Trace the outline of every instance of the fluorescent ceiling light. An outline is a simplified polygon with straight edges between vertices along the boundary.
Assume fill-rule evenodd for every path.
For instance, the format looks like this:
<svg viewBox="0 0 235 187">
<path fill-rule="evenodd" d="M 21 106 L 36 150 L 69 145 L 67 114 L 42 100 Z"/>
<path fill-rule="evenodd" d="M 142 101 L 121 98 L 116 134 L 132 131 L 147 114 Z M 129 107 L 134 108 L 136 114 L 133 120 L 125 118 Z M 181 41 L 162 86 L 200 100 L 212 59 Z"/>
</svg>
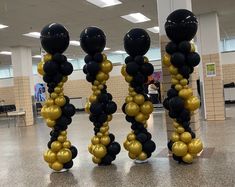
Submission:
<svg viewBox="0 0 235 187">
<path fill-rule="evenodd" d="M 151 32 L 155 33 L 159 33 L 159 27 L 157 26 L 153 26 L 155 27 L 147 28 L 147 30 L 149 30 Z"/>
<path fill-rule="evenodd" d="M 11 55 L 13 53 L 9 51 L 1 51 L 0 54 L 3 55 Z"/>
<path fill-rule="evenodd" d="M 71 40 L 70 43 L 70 45 L 75 46 L 80 46 L 80 42 L 75 40 Z"/>
<path fill-rule="evenodd" d="M 144 15 L 140 13 L 132 13 L 127 15 L 121 16 L 122 18 L 127 20 L 133 23 L 139 23 L 144 22 L 152 20 L 150 19 Z"/>
<path fill-rule="evenodd" d="M 40 38 L 40 33 L 38 32 L 30 32 L 22 35 L 30 37 L 35 38 Z"/>
<path fill-rule="evenodd" d="M 6 25 L 0 24 L 0 29 L 3 29 L 9 27 Z"/>
<path fill-rule="evenodd" d="M 36 58 L 40 58 L 41 59 L 42 58 L 41 55 L 35 55 L 31 57 Z"/>
<path fill-rule="evenodd" d="M 126 52 L 122 50 L 116 50 L 118 51 L 114 51 L 113 53 L 120 54 L 125 54 Z"/>
<path fill-rule="evenodd" d="M 110 50 L 110 48 L 106 47 L 105 46 L 104 50 Z"/>
<path fill-rule="evenodd" d="M 75 59 L 69 58 L 67 58 L 67 61 L 71 61 Z"/>
<path fill-rule="evenodd" d="M 112 6 L 120 4 L 122 4 L 122 2 L 118 0 L 85 0 L 88 2 L 97 6 L 101 8 Z"/>
</svg>

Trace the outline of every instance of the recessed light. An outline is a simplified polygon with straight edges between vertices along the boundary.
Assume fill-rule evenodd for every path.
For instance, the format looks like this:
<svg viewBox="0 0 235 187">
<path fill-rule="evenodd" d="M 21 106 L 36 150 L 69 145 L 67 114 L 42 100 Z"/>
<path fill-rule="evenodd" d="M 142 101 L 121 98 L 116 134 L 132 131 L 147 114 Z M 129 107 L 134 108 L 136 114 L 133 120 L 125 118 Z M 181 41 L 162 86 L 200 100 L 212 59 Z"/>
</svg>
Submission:
<svg viewBox="0 0 235 187">
<path fill-rule="evenodd" d="M 157 26 L 153 26 L 155 27 L 147 28 L 147 30 L 149 30 L 151 32 L 155 33 L 159 33 L 159 27 Z"/>
<path fill-rule="evenodd" d="M 38 32 L 30 32 L 22 35 L 30 37 L 35 38 L 40 38 L 40 33 Z"/>
<path fill-rule="evenodd" d="M 104 50 L 110 50 L 110 48 L 106 47 L 105 46 Z"/>
<path fill-rule="evenodd" d="M 75 40 L 71 40 L 70 43 L 70 45 L 75 46 L 80 46 L 80 42 Z"/>
<path fill-rule="evenodd" d="M 42 58 L 41 55 L 33 55 L 35 56 L 31 56 L 34 58 Z"/>
<path fill-rule="evenodd" d="M 116 50 L 118 51 L 114 51 L 113 53 L 120 54 L 125 54 L 126 52 L 122 50 Z"/>
<path fill-rule="evenodd" d="M 120 4 L 122 4 L 122 2 L 118 0 L 85 0 L 88 2 L 97 6 L 101 8 L 112 6 Z"/>
<path fill-rule="evenodd" d="M 140 13 L 132 13 L 127 15 L 121 16 L 122 18 L 127 20 L 133 23 L 139 23 L 144 22 L 152 20 L 150 19 L 144 15 Z"/>
<path fill-rule="evenodd" d="M 13 53 L 9 51 L 1 51 L 0 54 L 3 55 L 11 55 Z"/>
<path fill-rule="evenodd" d="M 9 27 L 6 25 L 0 24 L 0 29 L 3 29 Z"/>
</svg>

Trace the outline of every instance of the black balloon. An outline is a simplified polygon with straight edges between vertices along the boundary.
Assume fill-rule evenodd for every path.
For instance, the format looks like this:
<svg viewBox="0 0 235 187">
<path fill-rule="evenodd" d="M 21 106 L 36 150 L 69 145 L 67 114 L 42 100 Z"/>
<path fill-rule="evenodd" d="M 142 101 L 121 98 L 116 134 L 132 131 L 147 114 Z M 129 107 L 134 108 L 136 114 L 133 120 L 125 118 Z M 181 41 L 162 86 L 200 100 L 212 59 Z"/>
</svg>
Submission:
<svg viewBox="0 0 235 187">
<path fill-rule="evenodd" d="M 181 123 L 185 122 L 189 122 L 191 118 L 190 115 L 190 111 L 186 109 L 184 109 L 180 114 L 178 118 L 177 119 L 178 122 Z"/>
<path fill-rule="evenodd" d="M 86 79 L 88 82 L 92 82 L 95 81 L 95 77 L 88 73 L 87 72 Z"/>
<path fill-rule="evenodd" d="M 109 134 L 110 142 L 113 142 L 115 138 L 115 136 L 111 133 Z"/>
<path fill-rule="evenodd" d="M 165 49 L 168 54 L 172 54 L 176 52 L 177 50 L 177 46 L 174 42 L 170 42 L 166 45 Z"/>
<path fill-rule="evenodd" d="M 53 55 L 52 60 L 57 62 L 58 63 L 63 63 L 67 62 L 67 57 L 59 53 L 57 53 Z"/>
<path fill-rule="evenodd" d="M 174 97 L 169 100 L 169 104 L 170 110 L 175 112 L 176 113 L 181 112 L 184 108 L 184 100 L 181 98 L 177 96 L 175 97 Z"/>
<path fill-rule="evenodd" d="M 175 53 L 173 53 L 171 57 L 171 64 L 174 65 L 174 66 L 179 68 L 183 66 L 185 62 L 185 57 L 183 53 L 177 52 Z"/>
<path fill-rule="evenodd" d="M 174 160 L 179 162 L 180 164 L 182 161 L 182 157 L 178 156 L 177 157 L 174 153 L 173 155 L 173 158 Z"/>
<path fill-rule="evenodd" d="M 168 99 L 178 96 L 178 91 L 176 89 L 172 88 L 167 91 L 167 96 L 170 98 Z"/>
<path fill-rule="evenodd" d="M 178 70 L 181 75 L 185 78 L 188 79 L 189 77 L 190 71 L 190 67 L 186 65 L 183 66 L 178 69 Z"/>
<path fill-rule="evenodd" d="M 63 165 L 64 169 L 68 169 L 72 168 L 73 164 L 73 161 L 72 160 L 64 164 Z"/>
<path fill-rule="evenodd" d="M 171 13 L 167 18 L 165 25 L 166 35 L 167 33 L 168 38 L 174 42 L 178 43 L 182 41 L 190 41 L 195 35 L 197 31 L 198 26 L 198 22 L 196 17 L 191 11 L 184 9 L 178 9 Z"/>
<path fill-rule="evenodd" d="M 124 37 L 124 46 L 125 50 L 130 56 L 134 57 L 138 55 L 142 55 L 146 54 L 150 46 L 150 38 L 147 32 L 144 30 L 140 28 L 133 28 L 135 29 L 131 29 Z"/>
<path fill-rule="evenodd" d="M 167 98 L 163 101 L 163 105 L 165 109 L 169 110 L 170 109 L 169 104 L 169 99 Z"/>
<path fill-rule="evenodd" d="M 105 114 L 101 114 L 98 116 L 98 120 L 97 121 L 101 123 L 103 123 L 107 121 L 108 116 Z"/>
<path fill-rule="evenodd" d="M 167 145 L 168 149 L 171 151 L 172 151 L 172 147 L 174 142 L 170 141 L 169 141 Z"/>
<path fill-rule="evenodd" d="M 190 53 L 187 55 L 187 61 L 188 65 L 193 67 L 197 66 L 200 62 L 200 57 L 198 53 L 194 52 Z"/>
<path fill-rule="evenodd" d="M 42 29 L 40 38 L 43 49 L 50 54 L 61 53 L 62 53 L 66 50 L 69 45 L 70 38 L 67 30 L 63 25 L 56 23 L 52 23 L 47 25 Z"/>
<path fill-rule="evenodd" d="M 75 105 L 69 104 L 65 104 L 62 109 L 63 114 L 69 117 L 73 116 L 75 114 L 76 110 L 74 106 Z"/>
<path fill-rule="evenodd" d="M 142 144 L 147 141 L 147 137 L 148 138 L 146 134 L 144 133 L 139 133 L 138 135 L 137 133 L 136 139 L 142 143 Z"/>
<path fill-rule="evenodd" d="M 70 149 L 70 150 L 72 154 L 72 159 L 74 159 L 77 155 L 78 152 L 76 147 L 75 146 L 71 146 Z"/>
<path fill-rule="evenodd" d="M 120 152 L 121 148 L 119 144 L 120 143 L 114 142 L 110 144 L 107 150 L 109 154 L 114 155 L 116 155 Z"/>
<path fill-rule="evenodd" d="M 110 165 L 113 160 L 113 157 L 110 155 L 106 154 L 102 159 L 101 163 L 98 165 Z"/>
<path fill-rule="evenodd" d="M 117 108 L 117 106 L 115 102 L 111 101 L 108 103 L 107 104 L 105 110 L 106 114 L 112 114 L 116 112 Z"/>
<path fill-rule="evenodd" d="M 71 63 L 67 62 L 66 63 L 62 63 L 60 67 L 61 71 L 62 74 L 66 76 L 70 75 L 73 71 L 73 67 Z"/>
<path fill-rule="evenodd" d="M 61 82 L 63 78 L 63 75 L 59 73 L 58 73 L 54 75 L 52 79 L 52 81 L 56 83 L 57 84 Z"/>
<path fill-rule="evenodd" d="M 152 64 L 148 63 L 144 63 L 141 67 L 141 71 L 144 75 L 149 76 L 153 74 L 154 70 L 154 68 Z"/>
<path fill-rule="evenodd" d="M 87 53 L 91 55 L 93 55 L 97 53 L 101 53 L 103 51 L 106 44 L 106 37 L 103 31 L 100 29 L 96 27 L 89 27 L 85 29 L 84 29 L 80 35 L 80 41 L 82 49 Z"/>
<path fill-rule="evenodd" d="M 138 56 L 136 56 L 134 60 L 136 63 L 140 65 L 144 63 L 144 57 L 140 55 Z"/>
<path fill-rule="evenodd" d="M 46 63 L 45 63 L 43 67 L 44 72 L 48 75 L 53 75 L 57 73 L 59 69 L 59 68 L 58 64 L 54 61 L 50 61 Z"/>
<path fill-rule="evenodd" d="M 99 64 L 97 62 L 93 61 L 92 61 L 86 64 L 86 66 L 87 72 L 92 75 L 95 75 L 99 72 L 100 68 Z"/>
<path fill-rule="evenodd" d="M 128 64 L 129 62 L 133 62 L 134 61 L 133 57 L 129 56 L 128 55 L 125 59 L 125 63 Z"/>
<path fill-rule="evenodd" d="M 133 62 L 128 63 L 126 66 L 126 71 L 129 75 L 133 76 L 136 75 L 139 69 L 139 65 L 133 61 Z"/>
<path fill-rule="evenodd" d="M 103 55 L 100 53 L 96 53 L 94 56 L 94 61 L 98 62 L 99 63 L 103 61 Z"/>
<path fill-rule="evenodd" d="M 96 114 L 97 115 L 101 113 L 102 113 L 103 109 L 103 105 L 101 103 L 97 102 L 93 102 L 90 107 L 90 111 L 92 114 Z"/>
<path fill-rule="evenodd" d="M 87 63 L 93 60 L 93 57 L 92 56 L 88 54 L 89 55 L 86 55 L 84 59 L 85 63 Z"/>
<path fill-rule="evenodd" d="M 189 53 L 191 50 L 191 46 L 190 42 L 186 41 L 183 41 L 179 43 L 179 50 L 184 53 Z"/>
<path fill-rule="evenodd" d="M 143 144 L 143 151 L 145 152 L 152 153 L 156 148 L 156 147 L 155 143 L 151 140 L 148 141 Z"/>
<path fill-rule="evenodd" d="M 72 121 L 72 119 L 71 118 L 64 115 L 61 115 L 60 118 L 58 118 L 56 122 L 59 126 L 64 125 L 69 125 Z"/>
<path fill-rule="evenodd" d="M 86 74 L 88 73 L 87 69 L 87 65 L 85 64 L 83 67 L 83 73 Z"/>
</svg>

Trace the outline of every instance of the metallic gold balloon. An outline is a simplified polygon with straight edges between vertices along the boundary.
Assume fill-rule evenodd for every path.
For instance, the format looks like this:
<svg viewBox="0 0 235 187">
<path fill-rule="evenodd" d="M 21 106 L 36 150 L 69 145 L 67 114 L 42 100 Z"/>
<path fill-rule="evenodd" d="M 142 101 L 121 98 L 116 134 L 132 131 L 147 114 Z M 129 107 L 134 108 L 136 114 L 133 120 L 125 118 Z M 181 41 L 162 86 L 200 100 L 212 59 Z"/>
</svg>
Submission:
<svg viewBox="0 0 235 187">
<path fill-rule="evenodd" d="M 133 79 L 133 77 L 129 75 L 126 75 L 125 78 L 126 82 L 130 83 Z"/>
<path fill-rule="evenodd" d="M 100 132 L 103 133 L 107 132 L 109 129 L 109 127 L 107 126 L 103 126 L 100 128 Z"/>
<path fill-rule="evenodd" d="M 67 140 L 63 143 L 63 148 L 68 148 L 68 150 L 71 146 L 71 142 Z"/>
<path fill-rule="evenodd" d="M 99 144 L 100 142 L 100 141 L 99 137 L 95 136 L 91 139 L 92 144 L 95 145 Z"/>
<path fill-rule="evenodd" d="M 177 132 L 173 132 L 171 135 L 171 138 L 170 138 L 172 142 L 176 142 L 180 140 L 180 136 Z"/>
<path fill-rule="evenodd" d="M 174 143 L 172 147 L 172 152 L 177 156 L 185 156 L 187 153 L 188 149 L 187 145 L 183 142 L 182 141 L 178 141 Z"/>
<path fill-rule="evenodd" d="M 64 83 L 62 82 L 60 82 L 60 84 L 59 82 L 57 86 L 62 87 L 63 87 Z"/>
<path fill-rule="evenodd" d="M 45 101 L 45 105 L 49 106 L 54 105 L 54 99 L 50 98 L 49 98 Z"/>
<path fill-rule="evenodd" d="M 196 48 L 194 43 L 190 43 L 191 45 L 191 51 L 189 52 L 195 52 Z"/>
<path fill-rule="evenodd" d="M 131 141 L 131 142 L 129 146 L 129 151 L 130 153 L 135 155 L 138 156 L 142 151 L 142 145 L 139 141 L 135 140 Z"/>
<path fill-rule="evenodd" d="M 45 73 L 43 69 L 44 63 L 44 61 L 42 61 L 38 63 L 37 70 L 39 74 L 43 76 Z"/>
<path fill-rule="evenodd" d="M 54 92 L 53 91 L 50 95 L 51 98 L 54 99 L 58 97 L 58 94 Z"/>
<path fill-rule="evenodd" d="M 95 80 L 93 84 L 96 86 L 100 85 L 100 82 L 96 80 Z"/>
<path fill-rule="evenodd" d="M 64 96 L 60 96 L 56 98 L 55 99 L 55 104 L 61 107 L 65 105 L 66 104 L 66 100 Z"/>
<path fill-rule="evenodd" d="M 127 140 L 130 141 L 135 140 L 136 139 L 136 135 L 133 133 L 129 133 L 127 136 Z"/>
<path fill-rule="evenodd" d="M 121 73 L 125 78 L 127 76 L 126 67 L 126 65 L 123 65 L 121 69 Z"/>
<path fill-rule="evenodd" d="M 188 147 L 189 153 L 193 154 L 197 154 L 201 152 L 203 148 L 203 145 L 200 139 L 196 138 L 195 139 L 191 139 L 193 140 L 188 144 Z"/>
<path fill-rule="evenodd" d="M 97 145 L 96 144 L 93 150 L 93 155 L 98 158 L 103 158 L 107 153 L 106 147 L 104 145 L 100 144 Z"/>
<path fill-rule="evenodd" d="M 186 99 L 190 98 L 193 94 L 193 93 L 192 89 L 189 88 L 187 89 L 184 88 L 180 90 L 178 94 L 179 96 L 180 97 L 184 99 Z"/>
<path fill-rule="evenodd" d="M 148 63 L 149 61 L 149 60 L 145 55 L 144 57 L 144 63 Z"/>
<path fill-rule="evenodd" d="M 92 85 L 92 91 L 96 91 L 98 88 L 98 86 Z"/>
<path fill-rule="evenodd" d="M 68 76 L 64 76 L 62 79 L 62 81 L 63 83 L 67 82 L 68 78 Z"/>
<path fill-rule="evenodd" d="M 127 150 L 129 150 L 129 147 L 131 142 L 127 140 L 123 143 L 124 148 Z"/>
<path fill-rule="evenodd" d="M 134 91 L 134 88 L 130 86 L 129 85 L 128 91 L 130 92 Z"/>
<path fill-rule="evenodd" d="M 52 60 L 52 55 L 50 54 L 45 54 L 43 58 L 44 62 L 46 62 Z"/>
<path fill-rule="evenodd" d="M 149 101 L 145 101 L 140 107 L 140 111 L 144 114 L 151 114 L 153 111 L 153 106 L 152 102 Z"/>
<path fill-rule="evenodd" d="M 136 116 L 139 112 L 140 108 L 139 107 L 136 103 L 132 102 L 128 103 L 127 104 L 125 107 L 125 111 L 127 115 L 132 116 Z"/>
<path fill-rule="evenodd" d="M 163 56 L 163 64 L 168 67 L 171 65 L 170 58 L 171 60 L 171 56 L 169 54 L 165 53 Z"/>
<path fill-rule="evenodd" d="M 61 92 L 57 95 L 60 96 L 64 96 L 64 94 L 65 93 Z"/>
<path fill-rule="evenodd" d="M 92 154 L 93 154 L 94 145 L 92 144 L 91 143 L 88 147 L 88 151 Z"/>
<path fill-rule="evenodd" d="M 48 108 L 45 104 L 41 109 L 41 114 L 43 118 L 47 118 L 48 116 L 47 108 Z"/>
<path fill-rule="evenodd" d="M 97 164 L 101 163 L 101 159 L 94 156 L 92 158 L 93 163 Z"/>
<path fill-rule="evenodd" d="M 108 116 L 107 122 L 110 122 L 112 119 L 112 115 L 111 114 L 109 115 Z"/>
<path fill-rule="evenodd" d="M 72 154 L 70 150 L 66 148 L 64 148 L 60 150 L 57 154 L 57 158 L 59 162 L 64 164 L 65 163 L 70 162 L 68 161 L 72 160 Z"/>
<path fill-rule="evenodd" d="M 113 67 L 112 63 L 108 60 L 104 61 L 101 63 L 101 71 L 105 73 L 108 73 L 112 71 Z"/>
<path fill-rule="evenodd" d="M 99 137 L 100 139 L 103 135 L 103 133 L 99 132 L 97 134 L 98 139 Z"/>
<path fill-rule="evenodd" d="M 109 78 L 109 74 L 105 74 L 104 79 L 107 81 Z"/>
<path fill-rule="evenodd" d="M 180 82 L 180 83 L 182 86 L 186 86 L 188 84 L 188 80 L 184 78 L 185 79 L 181 79 Z"/>
<path fill-rule="evenodd" d="M 105 127 L 108 126 L 108 122 L 107 121 L 103 123 L 104 128 Z"/>
<path fill-rule="evenodd" d="M 181 126 L 180 126 L 176 128 L 176 132 L 180 134 L 184 132 L 186 130 Z"/>
<path fill-rule="evenodd" d="M 192 138 L 191 134 L 188 132 L 183 132 L 180 136 L 180 140 L 187 144 L 187 143 L 191 142 Z"/>
<path fill-rule="evenodd" d="M 61 148 L 62 150 L 62 145 L 59 141 L 56 141 L 52 142 L 51 146 L 51 150 L 54 152 L 58 152 Z"/>
<path fill-rule="evenodd" d="M 193 156 L 191 154 L 187 153 L 186 155 L 182 157 L 182 159 L 184 162 L 189 164 L 193 162 Z"/>
<path fill-rule="evenodd" d="M 173 126 L 176 128 L 180 126 L 180 124 L 175 121 L 173 121 Z"/>
<path fill-rule="evenodd" d="M 179 74 L 178 73 L 178 68 L 177 68 L 172 65 L 170 65 L 168 71 L 169 69 L 170 74 L 175 75 Z"/>
<path fill-rule="evenodd" d="M 48 151 L 45 151 L 43 157 L 44 155 L 44 159 L 47 163 L 51 163 L 55 162 L 57 158 L 55 153 L 50 150 L 46 150 Z"/>
<path fill-rule="evenodd" d="M 183 87 L 181 84 L 176 84 L 175 87 L 176 90 L 179 91 L 184 88 Z"/>
<path fill-rule="evenodd" d="M 96 76 L 96 80 L 98 80 L 100 82 L 104 80 L 105 80 L 105 73 L 104 73 L 100 71 L 100 73 L 99 71 L 97 75 Z"/>
<path fill-rule="evenodd" d="M 61 130 L 60 135 L 65 136 L 67 135 L 67 131 L 65 130 L 63 131 L 62 132 Z"/>
<path fill-rule="evenodd" d="M 149 114 L 145 114 L 145 120 L 147 120 L 151 117 L 150 116 Z"/>
<path fill-rule="evenodd" d="M 54 92 L 58 94 L 62 92 L 63 90 L 63 88 L 57 86 L 57 87 L 54 88 Z"/>
<path fill-rule="evenodd" d="M 96 102 L 97 96 L 96 95 L 92 95 L 89 97 L 89 100 L 92 104 L 95 100 Z"/>
<path fill-rule="evenodd" d="M 125 100 L 125 103 L 133 102 L 134 98 L 131 96 L 127 96 Z"/>
<path fill-rule="evenodd" d="M 134 102 L 139 105 L 142 105 L 144 103 L 145 99 L 143 95 L 139 94 L 138 94 L 134 96 Z"/>
<path fill-rule="evenodd" d="M 134 91 L 130 92 L 129 95 L 133 97 L 137 95 L 138 94 Z"/>
<path fill-rule="evenodd" d="M 50 120 L 55 120 L 59 118 L 61 116 L 62 112 L 60 107 L 56 105 L 53 105 L 47 108 L 48 112 L 48 118 L 52 119 Z"/>
<path fill-rule="evenodd" d="M 62 135 L 59 135 L 57 139 L 59 142 L 64 143 L 67 139 L 67 137 Z"/>
<path fill-rule="evenodd" d="M 128 154 L 129 158 L 134 159 L 136 159 L 138 155 L 132 154 L 130 151 Z"/>
<path fill-rule="evenodd" d="M 48 118 L 47 120 L 46 118 L 46 122 L 47 126 L 51 128 L 55 126 L 56 122 L 55 120 L 52 120 Z"/>
<path fill-rule="evenodd" d="M 106 146 L 110 143 L 110 139 L 109 136 L 102 136 L 100 140 L 100 143 Z"/>
<path fill-rule="evenodd" d="M 143 113 L 139 112 L 135 117 L 135 119 L 137 122 L 141 122 L 145 120 L 145 115 Z"/>
<path fill-rule="evenodd" d="M 139 160 L 143 161 L 147 159 L 147 154 L 145 152 L 141 152 L 138 156 L 138 160 Z"/>
<path fill-rule="evenodd" d="M 52 163 L 51 168 L 56 171 L 61 171 L 59 170 L 63 169 L 63 164 L 59 163 L 61 162 L 55 161 L 56 162 Z"/>
<path fill-rule="evenodd" d="M 191 111 L 194 111 L 200 107 L 200 101 L 196 96 L 192 96 L 186 100 L 185 103 L 185 108 Z"/>
<path fill-rule="evenodd" d="M 183 76 L 182 75 L 178 73 L 176 76 L 176 79 L 180 81 L 182 78 L 183 80 Z"/>
<path fill-rule="evenodd" d="M 92 93 L 97 96 L 101 94 L 101 91 L 97 89 L 97 90 Z"/>
<path fill-rule="evenodd" d="M 102 85 L 98 85 L 98 89 L 101 90 L 105 87 Z"/>
<path fill-rule="evenodd" d="M 172 77 L 171 82 L 173 85 L 179 84 L 179 80 L 175 79 L 177 78 L 173 78 Z"/>
</svg>

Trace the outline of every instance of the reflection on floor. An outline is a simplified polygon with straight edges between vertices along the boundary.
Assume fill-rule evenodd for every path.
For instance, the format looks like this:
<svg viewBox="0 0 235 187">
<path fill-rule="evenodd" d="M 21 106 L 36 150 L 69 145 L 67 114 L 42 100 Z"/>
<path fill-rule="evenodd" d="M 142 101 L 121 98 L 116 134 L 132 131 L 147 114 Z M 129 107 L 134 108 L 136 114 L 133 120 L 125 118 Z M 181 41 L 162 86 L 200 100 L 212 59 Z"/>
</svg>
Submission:
<svg viewBox="0 0 235 187">
<path fill-rule="evenodd" d="M 208 122 L 201 122 L 202 128 L 202 139 L 206 148 L 213 149 L 210 157 L 203 157 L 196 159 L 192 165 L 180 165 L 167 157 L 157 155 L 166 149 L 166 133 L 165 124 L 163 124 L 163 113 L 156 111 L 151 117 L 149 127 L 150 132 L 153 134 L 153 139 L 157 145 L 157 149 L 148 163 L 142 164 L 136 164 L 128 158 L 127 153 L 123 148 L 117 158 L 111 166 L 103 167 L 99 167 L 93 164 L 91 160 L 91 155 L 87 152 L 87 147 L 93 134 L 93 128 L 91 124 L 88 120 L 88 115 L 82 113 L 78 114 L 73 118 L 73 122 L 69 128 L 68 137 L 75 144 L 79 151 L 74 167 L 68 172 L 60 173 L 52 173 L 43 160 L 42 154 L 46 147 L 49 137 L 49 128 L 45 126 L 41 119 L 36 120 L 39 122 L 34 126 L 28 127 L 15 127 L 12 125 L 8 129 L 6 121 L 0 120 L 0 187 L 5 186 L 9 187 L 20 186 L 24 187 L 28 186 L 32 187 L 51 186 L 49 187 L 60 186 L 85 186 L 90 187 L 97 186 L 106 187 L 126 186 L 130 187 L 149 186 L 191 186 L 205 186 L 220 187 L 235 186 L 235 117 L 232 115 L 235 111 L 235 107 L 230 107 L 228 110 L 231 116 L 226 121 Z M 127 135 L 130 131 L 130 125 L 125 120 L 123 114 L 116 114 L 113 119 L 110 130 L 115 134 L 117 141 L 122 143 Z"/>
</svg>

